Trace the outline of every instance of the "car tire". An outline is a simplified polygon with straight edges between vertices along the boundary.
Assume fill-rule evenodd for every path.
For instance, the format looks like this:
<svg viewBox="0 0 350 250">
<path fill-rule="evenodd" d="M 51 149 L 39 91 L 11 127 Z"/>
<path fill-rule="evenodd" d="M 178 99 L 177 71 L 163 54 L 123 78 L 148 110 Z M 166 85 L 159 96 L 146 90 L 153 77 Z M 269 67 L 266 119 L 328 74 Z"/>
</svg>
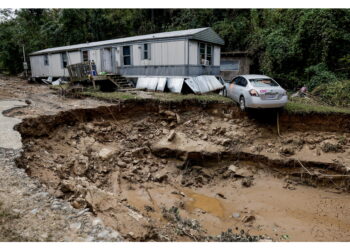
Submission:
<svg viewBox="0 0 350 250">
<path fill-rule="evenodd" d="M 242 95 L 239 100 L 239 107 L 241 111 L 245 111 L 246 110 L 245 99 Z"/>
<path fill-rule="evenodd" d="M 227 92 L 226 86 L 223 90 L 223 95 L 224 97 L 228 97 Z"/>
</svg>

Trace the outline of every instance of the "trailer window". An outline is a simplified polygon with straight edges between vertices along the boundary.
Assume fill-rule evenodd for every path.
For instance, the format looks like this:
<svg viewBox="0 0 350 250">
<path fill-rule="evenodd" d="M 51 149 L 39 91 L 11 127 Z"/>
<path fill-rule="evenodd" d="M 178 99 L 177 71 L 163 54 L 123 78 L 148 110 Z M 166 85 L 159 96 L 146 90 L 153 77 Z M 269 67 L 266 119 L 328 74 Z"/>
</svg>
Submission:
<svg viewBox="0 0 350 250">
<path fill-rule="evenodd" d="M 206 60 L 210 61 L 209 62 L 209 65 L 211 65 L 212 59 L 212 46 L 208 45 L 207 46 L 207 56 Z"/>
<path fill-rule="evenodd" d="M 205 48 L 206 47 L 204 43 L 200 43 L 200 62 L 203 62 L 201 61 L 206 59 Z"/>
<path fill-rule="evenodd" d="M 62 65 L 63 68 L 66 68 L 68 64 L 67 54 L 66 53 L 62 53 L 61 55 Z"/>
<path fill-rule="evenodd" d="M 44 56 L 44 65 L 47 66 L 49 65 L 49 59 L 47 54 L 45 55 Z"/>
<path fill-rule="evenodd" d="M 126 65 L 131 65 L 131 53 L 130 46 L 123 46 L 123 64 Z"/>
<path fill-rule="evenodd" d="M 203 43 L 199 43 L 199 50 L 200 60 L 200 64 L 202 64 L 207 60 L 210 66 L 212 63 L 212 46 L 208 44 Z"/>
<path fill-rule="evenodd" d="M 150 45 L 148 44 L 143 44 L 142 57 L 143 60 L 150 60 Z"/>
<path fill-rule="evenodd" d="M 89 55 L 88 51 L 83 51 L 83 62 L 88 62 L 89 60 Z"/>
</svg>

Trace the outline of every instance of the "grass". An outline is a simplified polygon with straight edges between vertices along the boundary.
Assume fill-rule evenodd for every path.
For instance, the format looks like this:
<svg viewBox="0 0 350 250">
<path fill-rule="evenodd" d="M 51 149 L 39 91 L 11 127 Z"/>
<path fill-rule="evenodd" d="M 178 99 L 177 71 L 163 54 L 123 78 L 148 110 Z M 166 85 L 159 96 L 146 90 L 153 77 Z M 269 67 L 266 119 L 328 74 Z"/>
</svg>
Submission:
<svg viewBox="0 0 350 250">
<path fill-rule="evenodd" d="M 91 91 L 88 90 L 81 93 L 85 96 L 93 97 L 105 100 L 112 100 L 110 101 L 119 100 L 138 99 L 140 99 L 139 97 L 130 93 L 126 92 L 109 92 Z"/>
<path fill-rule="evenodd" d="M 98 91 L 91 89 L 82 92 L 82 95 L 88 96 L 110 101 L 136 99 L 153 99 L 162 101 L 177 102 L 181 102 L 185 100 L 194 100 L 208 102 L 216 102 L 229 103 L 233 101 L 228 98 L 221 96 L 217 94 L 208 94 L 202 95 L 188 94 L 186 95 L 173 93 L 153 92 L 129 91 L 131 92 L 104 92 Z"/>
<path fill-rule="evenodd" d="M 150 94 L 155 98 L 153 99 L 158 99 L 164 101 L 171 101 L 180 102 L 186 100 L 195 100 L 207 102 L 214 102 L 231 103 L 232 101 L 231 99 L 217 94 L 211 93 L 213 94 L 201 94 L 203 95 L 187 94 L 185 95 L 183 94 L 169 93 L 157 92 L 150 92 Z"/>
<path fill-rule="evenodd" d="M 312 113 L 329 114 L 333 113 L 346 114 L 350 114 L 350 108 L 345 108 L 341 107 L 324 105 L 307 103 L 303 102 L 298 99 L 299 100 L 290 100 L 287 104 L 284 109 L 288 112 L 293 113 L 305 113 L 307 114 Z"/>
<path fill-rule="evenodd" d="M 88 97 L 91 97 L 109 101 L 145 99 L 151 99 L 158 100 L 166 102 L 180 102 L 188 100 L 195 100 L 201 102 L 206 102 L 233 103 L 233 101 L 229 98 L 213 93 L 199 95 L 191 94 L 179 94 L 175 93 L 153 92 L 146 92 L 137 90 L 128 92 L 102 92 L 98 90 L 91 88 L 87 88 L 81 94 Z M 350 114 L 350 108 L 339 107 L 337 106 L 332 106 L 322 103 L 314 98 L 289 98 L 289 102 L 287 104 L 284 109 L 290 113 L 300 113 L 298 114 L 307 113 L 305 114 L 313 113 L 328 114 L 333 113 L 346 114 Z M 58 90 L 63 86 L 61 85 L 59 86 L 51 86 L 51 88 Z M 63 88 L 67 88 L 69 86 L 64 84 Z"/>
</svg>

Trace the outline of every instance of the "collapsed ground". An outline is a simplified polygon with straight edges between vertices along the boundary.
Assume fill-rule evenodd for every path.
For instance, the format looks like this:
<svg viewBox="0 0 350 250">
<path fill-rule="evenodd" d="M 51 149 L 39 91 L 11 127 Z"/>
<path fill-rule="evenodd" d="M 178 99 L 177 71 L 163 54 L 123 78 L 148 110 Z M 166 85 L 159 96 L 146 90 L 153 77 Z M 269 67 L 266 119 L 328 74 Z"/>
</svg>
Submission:
<svg viewBox="0 0 350 250">
<path fill-rule="evenodd" d="M 304 116 L 281 115 L 279 119 L 280 137 L 277 132 L 276 113 L 253 113 L 243 116 L 233 105 L 210 103 L 202 104 L 197 102 L 163 103 L 150 100 L 125 102 L 115 105 L 69 110 L 46 116 L 34 116 L 30 107 L 9 111 L 7 115 L 27 117 L 16 129 L 22 134 L 24 150 L 17 163 L 28 175 L 44 184 L 48 191 L 57 198 L 69 201 L 75 209 L 87 209 L 109 226 L 119 232 L 125 239 L 133 241 L 151 240 L 162 241 L 253 241 L 271 239 L 277 241 L 285 240 L 296 241 L 348 241 L 350 237 L 350 203 L 348 199 L 350 162 L 349 117 L 312 115 Z"/>
</svg>

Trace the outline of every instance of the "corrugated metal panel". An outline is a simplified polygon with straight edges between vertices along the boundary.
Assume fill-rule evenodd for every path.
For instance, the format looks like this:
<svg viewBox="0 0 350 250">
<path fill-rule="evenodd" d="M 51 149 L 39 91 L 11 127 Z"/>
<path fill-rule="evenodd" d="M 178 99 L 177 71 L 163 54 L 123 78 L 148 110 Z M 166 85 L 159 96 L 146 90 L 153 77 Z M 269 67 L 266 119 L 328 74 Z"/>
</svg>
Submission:
<svg viewBox="0 0 350 250">
<path fill-rule="evenodd" d="M 77 50 L 83 48 L 95 47 L 100 46 L 115 44 L 146 40 L 159 39 L 165 38 L 182 37 L 187 37 L 192 36 L 198 33 L 211 28 L 199 28 L 197 29 L 193 29 L 177 31 L 158 33 L 138 36 L 123 38 L 109 40 L 87 43 L 80 44 L 58 47 L 54 48 L 50 48 L 32 53 L 31 55 L 62 51 L 73 50 Z M 211 40 L 216 41 L 222 42 L 222 38 L 218 39 L 216 38 Z M 215 38 L 215 34 L 210 37 Z M 199 35 L 196 39 L 200 39 Z M 217 43 L 220 44 L 222 43 Z"/>
<path fill-rule="evenodd" d="M 200 90 L 198 84 L 195 80 L 195 79 L 191 77 L 192 78 L 189 78 L 185 80 L 186 84 L 190 87 L 193 92 L 197 94 L 202 92 Z"/>
<path fill-rule="evenodd" d="M 159 91 L 163 92 L 165 88 L 167 80 L 167 78 L 160 78 L 159 77 L 158 82 L 156 90 Z"/>
<path fill-rule="evenodd" d="M 170 92 L 177 93 L 181 93 L 182 87 L 184 82 L 184 78 L 174 77 L 170 77 L 172 78 L 168 78 L 167 83 L 167 88 L 168 88 Z"/>
<path fill-rule="evenodd" d="M 137 82 L 136 89 L 145 89 L 155 91 L 155 90 L 160 91 L 164 91 L 166 85 L 170 92 L 181 93 L 182 88 L 184 83 L 184 81 L 193 92 L 197 94 L 210 92 L 213 91 L 218 90 L 223 88 L 223 85 L 217 80 L 215 76 L 200 76 L 196 77 L 183 78 L 179 77 L 139 77 Z"/>
<path fill-rule="evenodd" d="M 185 80 L 186 84 L 191 88 L 194 93 L 205 93 L 221 89 L 223 88 L 223 85 L 217 80 L 215 76 L 203 75 L 202 76 L 192 77 L 189 78 Z"/>
<path fill-rule="evenodd" d="M 155 91 L 157 89 L 157 85 L 158 85 L 159 78 L 155 77 L 139 77 L 137 83 L 136 88 L 139 89 L 145 89 Z"/>
</svg>

